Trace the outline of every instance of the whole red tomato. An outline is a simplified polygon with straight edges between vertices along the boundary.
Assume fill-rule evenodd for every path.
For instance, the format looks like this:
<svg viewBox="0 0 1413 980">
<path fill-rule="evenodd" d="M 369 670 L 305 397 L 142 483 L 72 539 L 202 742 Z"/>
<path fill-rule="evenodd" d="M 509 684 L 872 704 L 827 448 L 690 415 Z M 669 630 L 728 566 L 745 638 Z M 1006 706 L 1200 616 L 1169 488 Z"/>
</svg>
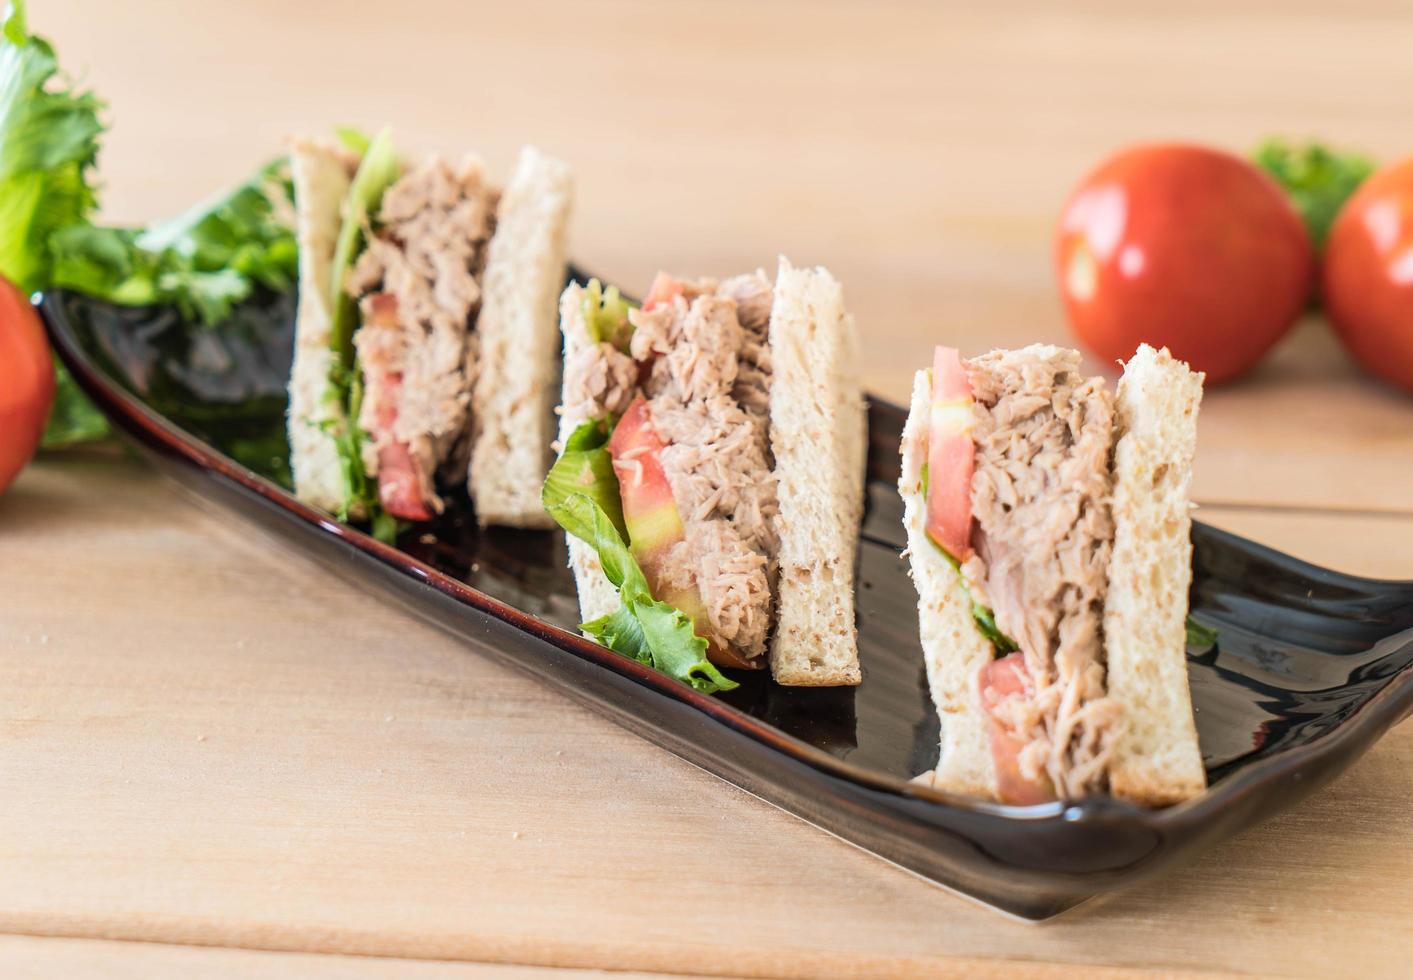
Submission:
<svg viewBox="0 0 1413 980">
<path fill-rule="evenodd" d="M 1343 206 L 1327 240 L 1323 268 L 1322 291 L 1325 308 L 1346 348 L 1372 373 L 1413 392 L 1413 157 L 1384 169 L 1370 177 Z"/>
<path fill-rule="evenodd" d="M 32 456 L 40 441 L 55 392 L 55 378 L 50 349 L 38 317 L 29 301 L 7 280 L 0 278 L 0 492 L 4 491 Z"/>
<path fill-rule="evenodd" d="M 1216 383 L 1232 380 L 1250 369 L 1286 333 L 1304 307 L 1313 284 L 1314 256 L 1306 228 L 1281 189 L 1256 167 L 1226 152 L 1190 145 L 1158 144 L 1134 147 L 1109 159 L 1080 183 L 1064 206 L 1056 237 L 1055 262 L 1067 315 L 1082 343 L 1107 360 L 1127 360 L 1141 342 L 1165 347 Z"/>
</svg>

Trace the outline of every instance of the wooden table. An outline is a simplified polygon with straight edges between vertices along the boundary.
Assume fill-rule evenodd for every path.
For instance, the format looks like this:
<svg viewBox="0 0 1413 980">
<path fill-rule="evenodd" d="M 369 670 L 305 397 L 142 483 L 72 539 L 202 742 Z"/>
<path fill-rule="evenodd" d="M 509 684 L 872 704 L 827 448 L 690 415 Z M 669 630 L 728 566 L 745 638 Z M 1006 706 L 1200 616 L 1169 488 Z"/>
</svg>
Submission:
<svg viewBox="0 0 1413 980">
<path fill-rule="evenodd" d="M 452 641 L 178 493 L 119 450 L 99 449 L 44 456 L 0 503 L 0 975 L 538 976 L 568 968 L 744 975 L 1114 976 L 1142 966 L 1166 971 L 1397 975 L 1413 960 L 1413 725 L 1395 730 L 1347 775 L 1304 805 L 1155 882 L 1042 927 L 1017 924 L 902 873 L 722 783 Z M 720 274 L 771 263 L 779 251 L 838 273 L 866 337 L 864 370 L 872 389 L 897 398 L 935 340 L 972 349 L 1066 336 L 1049 269 L 1049 230 L 1064 192 L 1089 164 L 1125 140 L 1179 136 L 1243 149 L 1270 132 L 1313 133 L 1390 157 L 1413 149 L 1406 125 L 1413 26 L 1395 5 L 1185 3 L 1177 13 L 1158 5 L 810 4 L 517 3 L 490 11 L 454 3 L 35 2 L 31 21 L 111 104 L 114 124 L 103 158 L 108 215 L 137 222 L 172 211 L 251 169 L 292 132 L 393 120 L 401 146 L 455 152 L 474 145 L 502 175 L 522 140 L 572 159 L 580 178 L 573 254 L 618 282 L 646 283 L 656 267 Z M 1341 570 L 1413 578 L 1413 399 L 1370 383 L 1313 320 L 1246 382 L 1207 398 L 1197 482 L 1203 518 Z"/>
</svg>

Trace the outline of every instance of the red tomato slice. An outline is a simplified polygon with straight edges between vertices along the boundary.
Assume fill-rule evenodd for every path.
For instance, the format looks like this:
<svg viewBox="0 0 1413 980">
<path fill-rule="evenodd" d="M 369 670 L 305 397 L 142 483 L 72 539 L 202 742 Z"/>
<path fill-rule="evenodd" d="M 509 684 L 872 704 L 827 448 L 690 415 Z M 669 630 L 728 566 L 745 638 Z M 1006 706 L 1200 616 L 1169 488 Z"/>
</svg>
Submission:
<svg viewBox="0 0 1413 980">
<path fill-rule="evenodd" d="M 975 457 L 975 447 L 970 434 L 973 401 L 969 380 L 957 349 L 938 346 L 935 351 L 928 439 L 928 489 L 926 530 L 930 538 L 957 561 L 964 561 L 970 556 L 972 520 L 971 488 Z"/>
<path fill-rule="evenodd" d="M 677 297 L 683 295 L 684 291 L 681 282 L 665 272 L 660 271 L 656 275 L 642 306 L 643 311 L 650 311 L 659 305 L 669 304 Z"/>
<path fill-rule="evenodd" d="M 996 776 L 998 798 L 1001 802 L 1016 805 L 1029 805 L 1056 800 L 1053 787 L 1045 775 L 1031 781 L 1021 773 L 1018 757 L 1026 743 L 1010 733 L 993 712 L 996 705 L 1009 696 L 1030 691 L 1032 686 L 1022 653 L 1016 652 L 989 663 L 981 672 L 980 685 L 983 705 L 990 716 L 991 745 Z"/>
<path fill-rule="evenodd" d="M 661 464 L 660 453 L 666 446 L 653 428 L 648 403 L 640 394 L 631 404 L 614 429 L 608 447 L 619 483 L 625 522 L 629 532 L 631 550 L 651 582 L 660 558 L 667 550 L 685 537 L 685 530 L 668 480 Z"/>
<path fill-rule="evenodd" d="M 401 519 L 413 521 L 428 521 L 435 516 L 422 495 L 422 486 L 413 457 L 407 444 L 390 439 L 378 448 L 379 473 L 378 478 L 380 503 L 388 513 Z M 370 383 L 376 383 L 388 389 L 389 394 L 377 423 L 384 432 L 392 432 L 396 418 L 395 404 L 392 394 L 402 383 L 402 375 L 393 373 L 367 378 Z"/>
<path fill-rule="evenodd" d="M 406 444 L 394 441 L 379 448 L 379 496 L 384 509 L 395 517 L 413 521 L 427 521 L 433 519 L 434 514 L 423 499 L 414 461 Z"/>
<path fill-rule="evenodd" d="M 670 548 L 685 538 L 685 529 L 660 457 L 665 444 L 653 427 L 648 403 L 640 394 L 631 404 L 615 428 L 608 445 L 619 484 L 624 518 L 629 534 L 631 551 L 641 567 L 655 598 L 679 609 L 693 620 L 698 634 L 709 639 L 708 659 L 719 666 L 750 668 L 758 666 L 711 636 L 705 606 L 695 585 L 674 589 L 663 589 L 663 559 Z"/>
</svg>

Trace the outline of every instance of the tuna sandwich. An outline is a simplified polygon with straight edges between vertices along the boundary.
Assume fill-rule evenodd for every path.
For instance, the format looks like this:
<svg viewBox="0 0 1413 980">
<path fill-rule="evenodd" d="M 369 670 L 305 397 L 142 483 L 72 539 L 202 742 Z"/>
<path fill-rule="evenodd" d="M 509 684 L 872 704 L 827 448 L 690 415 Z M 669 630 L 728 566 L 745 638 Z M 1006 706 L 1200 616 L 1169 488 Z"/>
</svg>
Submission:
<svg viewBox="0 0 1413 980">
<path fill-rule="evenodd" d="M 551 457 L 552 405 L 557 371 L 555 309 L 565 276 L 565 233 L 571 197 L 569 168 L 531 148 L 524 150 L 505 192 L 490 183 L 479 160 L 471 156 L 454 165 L 435 157 L 408 166 L 398 158 L 386 131 L 370 142 L 352 138 L 346 146 L 297 140 L 291 150 L 300 248 L 300 292 L 288 422 L 296 494 L 304 501 L 345 520 L 365 521 L 383 538 L 394 534 L 399 522 L 425 522 L 442 513 L 451 495 L 471 491 L 480 523 L 548 527 L 536 490 Z"/>
<path fill-rule="evenodd" d="M 1199 793 L 1206 786 L 1184 663 L 1191 553 L 1189 486 L 1203 376 L 1161 351 L 1140 347 L 1114 390 L 1081 372 L 1079 353 L 1046 345 L 964 359 L 954 349 L 937 348 L 932 370 L 918 373 L 902 445 L 901 491 L 929 685 L 941 720 L 941 759 L 925 780 L 944 790 L 1021 805 L 1109 794 L 1153 805 L 1173 803 Z"/>
<path fill-rule="evenodd" d="M 823 269 L 795 269 L 783 260 L 774 283 L 761 272 L 717 280 L 658 276 L 640 308 L 595 281 L 567 288 L 559 305 L 565 352 L 560 429 L 562 453 L 544 487 L 546 509 L 570 533 L 569 548 L 586 636 L 708 692 L 736 686 L 719 668 L 750 670 L 770 666 L 779 684 L 816 686 L 848 685 L 860 682 L 853 599 L 854 568 L 863 495 L 864 405 L 855 373 L 857 339 L 838 283 Z"/>
</svg>

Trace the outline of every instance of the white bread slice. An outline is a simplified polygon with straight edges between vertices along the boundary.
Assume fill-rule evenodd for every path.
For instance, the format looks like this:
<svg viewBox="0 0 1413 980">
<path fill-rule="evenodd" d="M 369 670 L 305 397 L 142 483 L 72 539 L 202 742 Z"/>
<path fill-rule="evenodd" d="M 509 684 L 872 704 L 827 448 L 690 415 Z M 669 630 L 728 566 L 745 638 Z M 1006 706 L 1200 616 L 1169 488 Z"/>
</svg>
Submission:
<svg viewBox="0 0 1413 980">
<path fill-rule="evenodd" d="M 572 199 L 572 177 L 569 165 L 525 146 L 500 203 L 495 234 L 490 242 L 483 286 L 483 303 L 476 328 L 479 336 L 479 370 L 473 396 L 473 416 L 476 433 L 469 469 L 469 484 L 479 523 L 546 529 L 553 524 L 540 502 L 540 489 L 551 462 L 552 412 L 558 357 L 556 338 L 556 303 L 565 280 L 567 227 Z"/>
<path fill-rule="evenodd" d="M 607 578 L 595 550 L 591 546 L 572 535 L 566 535 L 569 555 L 569 565 L 574 576 L 579 600 L 581 623 L 613 613 L 619 606 L 618 592 Z M 560 317 L 559 321 L 564 340 L 565 363 L 592 345 L 582 311 L 584 288 L 574 282 L 564 290 L 559 303 Z M 588 419 L 561 413 L 558 440 L 561 447 L 575 428 Z M 569 404 L 566 397 L 561 399 L 561 405 Z"/>
<path fill-rule="evenodd" d="M 852 319 L 846 314 L 841 285 L 824 269 L 795 269 L 782 256 L 775 286 L 768 336 L 773 368 L 770 398 L 771 440 L 779 493 L 777 619 L 769 660 L 776 683 L 793 686 L 840 686 L 860 683 L 853 586 L 863 488 L 863 403 L 857 380 L 857 347 Z"/>
<path fill-rule="evenodd" d="M 981 705 L 978 679 L 981 669 L 993 659 L 993 648 L 978 629 L 972 615 L 971 602 L 958 572 L 926 535 L 926 504 L 923 492 L 922 470 L 927 454 L 931 393 L 929 372 L 920 370 L 915 377 L 910 413 L 902 436 L 902 465 L 898 491 L 903 501 L 911 573 L 919 598 L 920 633 L 929 688 L 939 716 L 941 741 L 939 762 L 930 779 L 919 777 L 942 791 L 993 799 L 996 793 L 987 717 Z"/>
<path fill-rule="evenodd" d="M 305 503 L 334 514 L 344 506 L 346 493 L 335 440 L 325 427 L 348 424 L 343 407 L 326 398 L 334 355 L 330 348 L 331 311 L 329 298 L 335 247 L 341 224 L 341 210 L 350 186 L 353 170 L 350 154 L 332 146 L 303 139 L 291 142 L 290 159 L 295 192 L 296 232 L 299 251 L 299 288 L 294 357 L 289 389 L 288 428 L 296 496 Z"/>
<path fill-rule="evenodd" d="M 1196 446 L 1196 426 L 1204 376 L 1162 351 L 1142 344 L 1127 365 L 1117 390 L 1113 512 L 1116 530 L 1104 617 L 1108 671 L 1108 693 L 1123 705 L 1126 722 L 1109 767 L 1112 794 L 1147 805 L 1166 805 L 1197 795 L 1205 788 L 1205 775 L 1192 709 L 1185 654 L 1185 622 L 1191 578 L 1190 501 L 1191 468 Z"/>
</svg>

